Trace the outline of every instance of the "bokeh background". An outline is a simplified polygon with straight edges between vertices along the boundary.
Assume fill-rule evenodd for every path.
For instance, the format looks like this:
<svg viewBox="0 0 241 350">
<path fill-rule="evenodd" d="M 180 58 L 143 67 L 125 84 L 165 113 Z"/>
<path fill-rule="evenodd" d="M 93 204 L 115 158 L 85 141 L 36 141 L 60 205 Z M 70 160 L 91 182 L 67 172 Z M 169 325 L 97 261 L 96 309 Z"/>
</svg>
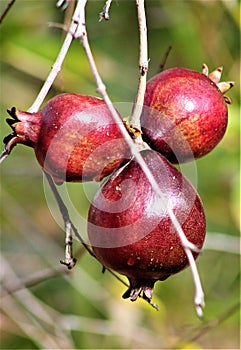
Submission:
<svg viewBox="0 0 241 350">
<path fill-rule="evenodd" d="M 228 93 L 234 103 L 229 107 L 229 124 L 225 137 L 214 151 L 196 162 L 198 177 L 198 191 L 204 203 L 207 219 L 207 238 L 204 250 L 197 262 L 205 292 L 206 307 L 203 321 L 197 318 L 193 304 L 194 290 L 190 268 L 156 285 L 153 299 L 160 307 L 159 313 L 141 299 L 134 303 L 121 299 L 125 286 L 107 272 L 103 275 L 101 265 L 81 248 L 81 244 L 75 239 L 74 250 L 79 259 L 76 266 L 70 273 L 58 263 L 64 253 L 64 233 L 59 225 L 61 219 L 47 189 L 43 184 L 43 176 L 32 149 L 19 145 L 1 165 L 1 259 L 0 263 L 1 281 L 0 349 L 211 349 L 240 349 L 239 301 L 240 297 L 239 222 L 239 180 L 240 44 L 239 1 L 233 0 L 183 0 L 146 0 L 150 63 L 148 78 L 156 74 L 168 47 L 173 46 L 165 67 L 181 66 L 200 71 L 204 61 L 212 70 L 219 66 L 224 67 L 222 80 L 235 80 L 237 85 Z M 25 111 L 33 103 L 56 58 L 64 38 L 62 23 L 68 24 L 71 7 L 65 11 L 56 8 L 55 1 L 17 0 L 0 25 L 0 125 L 1 139 L 11 132 L 5 122 L 7 115 L 6 109 L 14 106 Z M 113 1 L 110 12 L 111 20 L 98 22 L 105 1 L 89 1 L 87 7 L 87 28 L 92 49 L 100 72 L 113 102 L 133 102 L 138 82 L 138 32 L 135 1 Z M 71 46 L 61 71 L 46 99 L 62 92 L 76 92 L 96 95 L 96 86 L 80 42 L 75 40 Z M 81 216 L 86 219 L 90 199 L 99 185 L 69 184 L 67 188 L 72 202 Z M 0 15 L 10 1 L 0 0 Z M 77 228 L 85 235 L 84 225 Z M 56 221 L 51 214 L 50 208 L 55 213 Z"/>
</svg>

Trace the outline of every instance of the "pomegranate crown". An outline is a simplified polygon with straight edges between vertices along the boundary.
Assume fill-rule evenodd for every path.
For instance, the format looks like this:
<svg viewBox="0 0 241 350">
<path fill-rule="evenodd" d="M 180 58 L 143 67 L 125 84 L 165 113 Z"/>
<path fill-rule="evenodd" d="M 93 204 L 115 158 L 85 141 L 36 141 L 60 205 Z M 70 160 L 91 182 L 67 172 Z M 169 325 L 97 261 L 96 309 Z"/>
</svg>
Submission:
<svg viewBox="0 0 241 350">
<path fill-rule="evenodd" d="M 213 71 L 209 73 L 209 71 L 208 66 L 204 63 L 202 67 L 202 73 L 206 76 L 212 81 L 216 84 L 219 89 L 224 96 L 224 99 L 227 104 L 231 104 L 232 103 L 231 99 L 227 96 L 224 95 L 228 90 L 232 88 L 235 84 L 233 81 L 224 82 L 220 82 L 221 77 L 223 69 L 223 67 L 219 67 L 217 68 Z"/>
</svg>

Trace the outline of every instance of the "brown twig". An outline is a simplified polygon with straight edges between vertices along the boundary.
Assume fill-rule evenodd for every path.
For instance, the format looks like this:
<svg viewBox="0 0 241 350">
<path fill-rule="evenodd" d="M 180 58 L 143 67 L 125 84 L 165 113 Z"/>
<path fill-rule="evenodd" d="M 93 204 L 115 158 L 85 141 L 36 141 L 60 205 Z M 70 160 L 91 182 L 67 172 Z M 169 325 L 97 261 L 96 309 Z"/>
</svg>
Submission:
<svg viewBox="0 0 241 350">
<path fill-rule="evenodd" d="M 52 178 L 49 174 L 45 173 L 45 175 L 51 190 L 55 198 L 62 216 L 64 222 L 65 228 L 67 228 L 66 248 L 67 254 L 67 258 L 63 261 L 65 261 L 64 264 L 68 265 L 68 261 L 70 263 L 70 267 L 71 269 L 71 264 L 75 264 L 74 259 L 72 255 L 72 236 L 71 231 L 72 229 L 76 237 L 81 243 L 91 256 L 95 257 L 95 255 L 91 249 L 85 242 L 72 222 L 69 216 L 68 210 L 61 197 L 54 183 Z"/>
<path fill-rule="evenodd" d="M 166 51 L 159 66 L 159 72 L 162 72 L 163 71 L 167 61 L 167 59 L 172 49 L 172 46 L 169 46 Z"/>
<path fill-rule="evenodd" d="M 9 1 L 9 2 L 6 7 L 2 14 L 0 16 L 0 24 L 1 24 L 3 20 L 11 8 L 15 2 L 17 0 L 13 0 Z"/>
</svg>

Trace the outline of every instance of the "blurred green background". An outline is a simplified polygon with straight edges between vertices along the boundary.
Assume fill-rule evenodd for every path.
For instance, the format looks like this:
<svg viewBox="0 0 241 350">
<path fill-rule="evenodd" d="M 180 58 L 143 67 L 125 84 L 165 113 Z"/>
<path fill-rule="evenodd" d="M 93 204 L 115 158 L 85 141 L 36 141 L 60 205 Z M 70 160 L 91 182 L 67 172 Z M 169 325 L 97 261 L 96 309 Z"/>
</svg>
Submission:
<svg viewBox="0 0 241 350">
<path fill-rule="evenodd" d="M 79 242 L 74 240 L 74 248 L 79 258 L 76 267 L 68 274 L 59 263 L 64 253 L 64 233 L 51 214 L 48 203 L 60 222 L 59 216 L 46 186 L 44 191 L 42 172 L 35 159 L 33 149 L 18 145 L 1 166 L 1 304 L 0 325 L 1 329 L 0 344 L 2 349 L 176 349 L 240 349 L 239 301 L 240 295 L 239 225 L 239 181 L 240 45 L 239 1 L 233 0 L 216 1 L 212 0 L 192 1 L 170 0 L 155 1 L 147 0 L 146 5 L 150 64 L 148 78 L 156 73 L 168 46 L 173 46 L 165 67 L 181 66 L 200 71 L 204 61 L 212 70 L 219 66 L 224 67 L 222 80 L 235 80 L 237 85 L 228 93 L 234 103 L 229 107 L 229 125 L 224 138 L 215 150 L 196 162 L 198 177 L 198 190 L 205 207 L 207 219 L 207 239 L 204 251 L 198 260 L 198 267 L 205 292 L 206 308 L 203 322 L 197 318 L 193 304 L 194 290 L 190 268 L 155 286 L 153 301 L 161 307 L 159 313 L 141 299 L 133 303 L 121 299 L 126 287 L 108 273 L 102 274 L 100 264 L 83 251 Z M 25 111 L 33 103 L 57 56 L 65 35 L 59 25 L 68 22 L 68 12 L 56 8 L 55 1 L 17 0 L 0 26 L 0 60 L 1 78 L 0 93 L 1 139 L 11 132 L 5 122 L 7 115 L 6 109 L 14 106 Z M 138 82 L 138 32 L 135 1 L 113 1 L 110 13 L 110 21 L 97 22 L 105 1 L 89 1 L 87 7 L 87 27 L 90 43 L 101 75 L 113 102 L 132 102 L 135 96 Z M 76 92 L 96 95 L 96 86 L 80 42 L 75 40 L 71 46 L 61 71 L 46 99 L 60 92 Z M 85 219 L 88 211 L 89 200 L 97 188 L 97 184 L 69 184 L 66 189 L 79 214 Z M 0 15 L 10 1 L 0 0 Z M 85 224 L 78 226 L 79 231 L 85 235 Z M 7 293 L 8 289 L 16 292 Z"/>
</svg>

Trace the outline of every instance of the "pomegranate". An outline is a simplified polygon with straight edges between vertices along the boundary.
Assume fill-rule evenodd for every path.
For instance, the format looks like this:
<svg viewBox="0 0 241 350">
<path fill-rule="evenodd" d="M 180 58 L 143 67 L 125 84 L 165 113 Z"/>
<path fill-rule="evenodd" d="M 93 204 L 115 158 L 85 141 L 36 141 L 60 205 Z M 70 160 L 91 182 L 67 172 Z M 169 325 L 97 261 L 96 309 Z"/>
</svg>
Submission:
<svg viewBox="0 0 241 350">
<path fill-rule="evenodd" d="M 200 198 L 196 191 L 187 179 L 164 157 L 158 152 L 151 150 L 143 150 L 141 153 L 146 163 L 156 180 L 162 193 L 162 198 L 155 192 L 135 158 L 111 175 L 97 192 L 90 207 L 88 217 L 88 235 L 90 243 L 97 258 L 102 265 L 124 275 L 129 279 L 130 287 L 124 294 L 123 298 L 130 298 L 133 302 L 141 294 L 150 301 L 155 282 L 159 280 L 164 280 L 188 266 L 188 260 L 178 235 L 169 214 L 172 209 L 188 240 L 201 249 L 205 236 L 205 216 L 203 206 Z M 199 253 L 194 253 L 196 259 Z"/>
<path fill-rule="evenodd" d="M 14 107 L 8 111 L 12 118 L 6 120 L 14 131 L 4 139 L 6 145 L 5 149 L 8 154 L 16 144 L 20 143 L 34 148 L 37 160 L 44 170 L 53 176 L 56 183 L 60 184 L 64 181 L 99 181 L 104 177 L 110 174 L 124 162 L 128 156 L 128 147 L 120 131 L 118 126 L 113 120 L 110 112 L 104 101 L 96 97 L 79 94 L 60 94 L 49 100 L 40 112 L 34 113 L 30 113 L 18 110 Z"/>
<path fill-rule="evenodd" d="M 209 74 L 207 66 L 203 64 L 203 73 L 201 73 L 183 68 L 172 68 L 162 72 L 153 77 L 147 84 L 144 102 L 145 107 L 141 117 L 141 122 L 143 134 L 143 138 L 152 148 L 161 153 L 170 161 L 174 163 L 181 163 L 202 157 L 211 151 L 220 141 L 223 137 L 227 127 L 228 117 L 228 111 L 226 103 L 231 103 L 230 99 L 222 94 L 235 84 L 232 82 L 223 82 L 219 83 L 221 76 L 222 68 L 219 68 Z"/>
</svg>

